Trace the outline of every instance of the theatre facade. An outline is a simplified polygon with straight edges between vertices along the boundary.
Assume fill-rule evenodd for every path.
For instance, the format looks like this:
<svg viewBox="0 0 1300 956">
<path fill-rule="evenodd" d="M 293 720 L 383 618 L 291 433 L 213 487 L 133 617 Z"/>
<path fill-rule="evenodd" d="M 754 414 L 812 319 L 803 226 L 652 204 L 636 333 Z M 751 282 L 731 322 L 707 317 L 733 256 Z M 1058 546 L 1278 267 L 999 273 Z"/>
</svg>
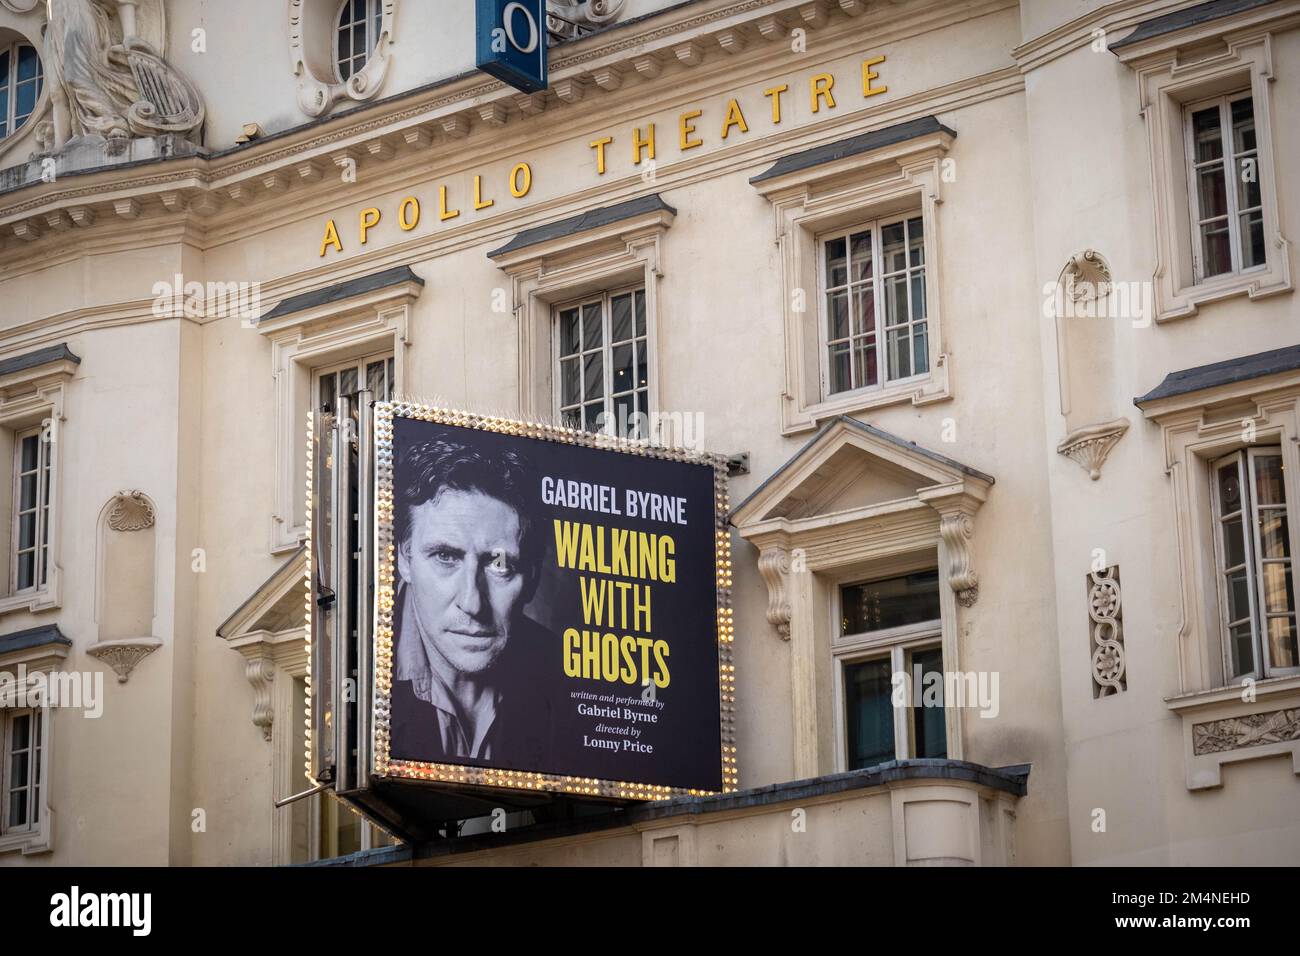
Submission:
<svg viewBox="0 0 1300 956">
<path fill-rule="evenodd" d="M 1287 510 L 1300 498 L 1300 311 L 1295 294 L 1300 193 L 1300 0 L 548 0 L 548 86 L 528 93 L 476 68 L 480 25 L 473 0 L 135 0 L 0 0 L 0 456 L 13 475 L 0 501 L 0 669 L 4 674 L 1 865 L 843 865 L 1300 864 L 1300 664 L 1291 563 L 1300 535 Z M 310 429 L 358 415 L 359 398 L 605 435 L 650 449 L 681 447 L 719 463 L 721 720 L 699 734 L 723 745 L 722 788 L 621 799 L 579 785 L 522 803 L 505 787 L 474 814 L 395 820 L 337 799 L 310 769 L 322 735 L 304 704 L 313 682 L 307 616 L 373 599 L 355 580 L 331 590 L 313 503 L 358 439 L 321 458 Z M 554 476 L 547 505 L 613 517 L 627 508 L 603 474 Z M 677 521 L 683 498 L 645 497 L 644 514 Z M 25 694 L 34 674 L 61 698 Z"/>
</svg>

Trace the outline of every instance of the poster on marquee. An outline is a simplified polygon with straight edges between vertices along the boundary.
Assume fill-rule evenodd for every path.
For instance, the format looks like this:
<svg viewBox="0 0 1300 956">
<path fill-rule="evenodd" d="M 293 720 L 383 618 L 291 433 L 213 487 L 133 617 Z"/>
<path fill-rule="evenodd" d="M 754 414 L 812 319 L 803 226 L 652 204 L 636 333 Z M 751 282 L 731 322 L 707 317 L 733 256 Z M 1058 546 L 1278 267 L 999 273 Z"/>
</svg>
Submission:
<svg viewBox="0 0 1300 956">
<path fill-rule="evenodd" d="M 713 455 L 665 449 L 562 429 L 490 419 L 408 405 L 378 405 L 380 557 L 377 628 L 380 773 L 462 782 L 570 790 L 579 779 L 585 791 L 626 796 L 633 787 L 679 792 L 724 790 L 729 737 L 723 729 L 725 669 L 730 659 L 726 598 L 725 461 Z"/>
</svg>

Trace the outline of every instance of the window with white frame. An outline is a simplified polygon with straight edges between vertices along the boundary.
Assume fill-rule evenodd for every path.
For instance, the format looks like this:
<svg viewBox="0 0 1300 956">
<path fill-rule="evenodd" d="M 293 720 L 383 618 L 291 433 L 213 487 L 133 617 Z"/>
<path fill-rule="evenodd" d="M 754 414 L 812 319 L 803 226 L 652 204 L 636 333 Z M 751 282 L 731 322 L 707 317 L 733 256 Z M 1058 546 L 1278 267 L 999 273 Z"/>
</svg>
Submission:
<svg viewBox="0 0 1300 956">
<path fill-rule="evenodd" d="M 41 590 L 48 581 L 51 472 L 51 444 L 48 432 L 42 425 L 15 434 L 14 452 L 11 562 L 12 572 L 11 590 L 15 594 Z"/>
<path fill-rule="evenodd" d="M 648 437 L 645 416 L 649 414 L 649 355 L 645 289 L 640 287 L 585 298 L 555 309 L 556 411 L 567 426 L 629 437 Z"/>
<path fill-rule="evenodd" d="M 395 369 L 392 353 L 386 352 L 318 369 L 314 373 L 314 393 L 319 410 L 332 413 L 338 409 L 340 397 L 353 395 L 364 387 L 372 393 L 371 401 L 387 401 L 392 399 L 395 393 L 394 380 Z"/>
<path fill-rule="evenodd" d="M 1288 519 L 1281 448 L 1247 448 L 1213 462 L 1211 487 L 1216 543 L 1216 564 L 1225 673 L 1233 680 L 1245 677 L 1265 678 L 1300 673 Z"/>
<path fill-rule="evenodd" d="M 0 139 L 17 132 L 33 114 L 43 86 L 44 79 L 42 63 L 37 50 L 29 44 L 17 42 L 0 51 Z"/>
<path fill-rule="evenodd" d="M 832 644 L 839 693 L 840 747 L 843 770 L 855 770 L 898 759 L 945 757 L 948 751 L 945 710 L 938 570 L 933 569 L 839 586 L 839 622 Z M 897 681 L 905 693 L 895 694 L 895 675 L 906 675 Z"/>
<path fill-rule="evenodd" d="M 1189 195 L 1193 228 L 1195 274 L 1197 282 L 1223 275 L 1248 272 L 1266 267 L 1265 227 L 1253 98 L 1248 91 L 1197 102 L 1185 107 L 1186 150 L 1189 164 Z"/>
<path fill-rule="evenodd" d="M 346 83 L 351 77 L 364 69 L 377 44 L 380 35 L 383 15 L 381 0 L 343 0 L 337 19 L 336 36 L 336 66 L 339 80 Z"/>
<path fill-rule="evenodd" d="M 825 397 L 879 387 L 928 373 L 930 365 L 927 317 L 925 241 L 923 220 L 919 214 L 883 220 L 820 238 L 823 320 L 821 324 L 823 393 Z"/>
<path fill-rule="evenodd" d="M 42 714 L 37 708 L 3 710 L 3 762 L 0 766 L 0 835 L 30 832 L 39 828 L 41 808 L 41 766 L 43 753 Z"/>
</svg>

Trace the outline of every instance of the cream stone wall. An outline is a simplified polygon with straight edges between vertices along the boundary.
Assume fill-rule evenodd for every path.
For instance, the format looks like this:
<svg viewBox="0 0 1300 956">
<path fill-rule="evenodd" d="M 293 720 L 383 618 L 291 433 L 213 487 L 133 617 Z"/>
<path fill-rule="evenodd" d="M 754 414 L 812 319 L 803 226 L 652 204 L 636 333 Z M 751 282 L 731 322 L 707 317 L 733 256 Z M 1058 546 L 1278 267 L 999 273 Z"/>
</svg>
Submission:
<svg viewBox="0 0 1300 956">
<path fill-rule="evenodd" d="M 1196 316 L 1139 328 L 1124 320 L 1079 330 L 1066 358 L 1075 417 L 1063 413 L 1057 323 L 1043 314 L 1043 291 L 1075 253 L 1100 250 L 1116 281 L 1150 282 L 1156 269 L 1148 142 L 1134 69 L 1090 45 L 1096 24 L 1122 35 L 1131 24 L 1188 3 L 978 0 L 873 4 L 859 17 L 820 4 L 825 23 L 807 26 L 806 50 L 761 36 L 759 15 L 803 16 L 792 2 L 630 0 L 617 29 L 550 51 L 559 78 L 650 48 L 653 29 L 699 38 L 703 62 L 687 67 L 670 48 L 649 80 L 623 61 L 618 89 L 603 90 L 588 71 L 576 103 L 552 96 L 541 116 L 521 116 L 513 97 L 503 126 L 472 119 L 466 138 L 445 135 L 447 112 L 491 99 L 500 85 L 473 70 L 472 3 L 399 1 L 391 70 L 375 102 L 342 104 L 316 122 L 296 102 L 285 4 L 167 2 L 168 60 L 196 81 L 209 111 L 203 145 L 227 151 L 246 122 L 275 135 L 228 154 L 85 172 L 0 193 L 0 360 L 64 341 L 83 361 L 66 389 L 61 528 L 63 600 L 58 610 L 0 615 L 0 635 L 52 622 L 74 643 L 67 668 L 106 671 L 104 718 L 56 712 L 51 763 L 52 853 L 0 855 L 0 864 L 272 864 L 288 813 L 271 802 L 307 786 L 297 759 L 282 767 L 301 715 L 276 712 L 269 740 L 252 718 L 258 696 L 243 656 L 216 632 L 293 554 L 273 532 L 283 464 L 302 455 L 301 435 L 284 436 L 273 336 L 242 317 L 159 318 L 152 310 L 157 281 L 259 282 L 263 314 L 285 298 L 405 265 L 425 282 L 404 313 L 405 340 L 395 344 L 405 396 L 513 415 L 535 397 L 521 394 L 520 349 L 512 281 L 487 255 L 525 229 L 654 192 L 678 212 L 658 241 L 654 356 L 660 411 L 701 412 L 709 451 L 749 454 L 749 473 L 731 480 L 737 504 L 805 446 L 814 430 L 783 428 L 786 294 L 774 206 L 748 182 L 780 157 L 931 114 L 955 132 L 936 210 L 935 267 L 950 399 L 856 409 L 854 417 L 996 479 L 974 522 L 970 561 L 979 576 L 978 602 L 955 610 L 959 669 L 999 675 L 999 716 L 962 713 L 961 759 L 989 767 L 1031 764 L 1027 795 L 1013 800 L 1016 864 L 1300 863 L 1296 772 L 1285 757 L 1228 765 L 1221 789 L 1187 790 L 1182 719 L 1164 700 L 1181 692 L 1178 649 L 1181 597 L 1162 430 L 1131 403 L 1172 371 L 1297 343 L 1295 295 L 1208 303 Z M 815 732 L 791 692 L 795 650 L 772 626 L 756 547 L 734 536 L 741 787 L 789 782 L 805 749 L 820 776 L 837 772 L 829 607 L 816 623 Z M 96 521 L 110 496 L 136 488 L 157 503 L 154 637 L 164 642 L 121 683 L 95 658 Z M 892 798 L 884 791 L 820 807 L 804 843 L 788 832 L 789 807 L 726 818 L 699 845 L 698 864 L 894 863 Z M 1093 699 L 1085 580 L 1097 547 L 1122 569 L 1129 688 L 1122 695 Z M 484 864 L 642 862 L 643 834 L 619 831 L 445 861 Z M 1274 33 L 1273 133 L 1279 158 L 1298 151 L 1300 32 L 1291 21 Z M 1080 417 L 1105 413 L 1131 422 L 1096 480 L 1055 449 Z M 49 211 L 100 202 L 92 225 L 21 241 L 14 229 Z M 1278 182 L 1283 227 L 1300 222 L 1300 190 L 1283 161 Z M 656 124 L 654 175 L 633 161 L 632 132 Z M 811 111 L 809 79 L 833 74 L 837 107 Z M 862 95 L 861 61 L 878 55 L 882 95 Z M 691 109 L 704 146 L 682 152 L 677 123 Z M 731 98 L 742 107 L 750 131 L 719 134 Z M 0 171 L 25 163 L 31 144 L 0 144 Z M 403 231 L 397 210 L 412 195 L 422 204 L 420 225 Z M 728 54 L 711 31 L 740 24 L 744 47 Z M 509 177 L 521 162 L 532 170 L 528 195 L 512 198 Z M 780 125 L 763 90 L 787 83 Z M 604 175 L 589 143 L 610 135 Z M 293 674 L 277 664 L 272 694 L 284 694 Z M 361 243 L 361 215 L 371 208 L 381 216 Z M 207 30 L 207 53 L 190 48 L 195 24 Z M 31 23 L 0 8 L 0 30 Z M 819 573 L 804 583 L 829 596 L 831 579 Z M 439 187 L 459 216 L 439 220 Z M 475 176 L 493 207 L 473 209 Z M 343 251 L 321 246 L 332 220 Z M 134 217 L 105 201 L 136 197 Z"/>
</svg>

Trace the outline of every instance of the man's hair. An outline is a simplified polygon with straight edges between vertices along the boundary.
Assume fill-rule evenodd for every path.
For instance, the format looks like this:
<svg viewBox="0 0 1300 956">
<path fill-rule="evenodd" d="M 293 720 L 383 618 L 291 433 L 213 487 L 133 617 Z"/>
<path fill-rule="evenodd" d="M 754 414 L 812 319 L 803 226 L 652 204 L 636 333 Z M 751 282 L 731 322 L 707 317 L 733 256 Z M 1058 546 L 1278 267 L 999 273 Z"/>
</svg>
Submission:
<svg viewBox="0 0 1300 956">
<path fill-rule="evenodd" d="M 446 490 L 481 493 L 504 503 L 516 512 L 520 526 L 520 569 L 530 581 L 535 582 L 541 562 L 542 540 L 530 516 L 527 495 L 532 486 L 529 479 L 532 469 L 523 457 L 512 451 L 495 453 L 479 451 L 459 442 L 441 439 L 415 443 L 401 452 L 396 471 L 394 530 L 399 547 L 406 546 L 411 530 L 411 513 L 414 508 L 435 500 Z"/>
</svg>

